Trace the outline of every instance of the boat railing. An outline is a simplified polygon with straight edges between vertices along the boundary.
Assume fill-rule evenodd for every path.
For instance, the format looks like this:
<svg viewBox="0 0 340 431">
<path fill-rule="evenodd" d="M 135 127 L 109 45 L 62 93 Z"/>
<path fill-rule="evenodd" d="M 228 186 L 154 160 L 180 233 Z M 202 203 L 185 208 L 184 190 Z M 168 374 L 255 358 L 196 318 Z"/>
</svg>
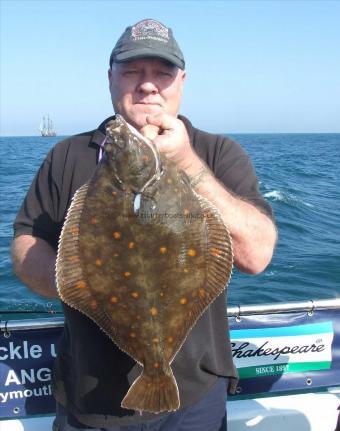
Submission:
<svg viewBox="0 0 340 431">
<path fill-rule="evenodd" d="M 228 317 L 233 317 L 253 315 L 260 315 L 297 312 L 301 312 L 305 311 L 308 313 L 312 313 L 316 310 L 329 310 L 340 309 L 340 298 L 333 298 L 335 299 L 316 300 L 312 300 L 296 302 L 278 303 L 265 304 L 242 306 L 243 305 L 238 306 L 228 307 L 227 312 Z"/>
<path fill-rule="evenodd" d="M 334 298 L 336 299 L 316 300 L 312 300 L 297 302 L 278 303 L 240 306 L 227 307 L 227 316 L 230 318 L 234 317 L 239 320 L 242 316 L 261 315 L 300 312 L 306 312 L 311 315 L 318 310 L 333 310 L 340 309 L 340 298 Z M 0 331 L 5 332 L 19 330 L 58 328 L 64 325 L 64 317 L 53 315 L 55 316 L 46 318 L 44 317 L 31 319 L 13 320 L 0 320 Z"/>
</svg>

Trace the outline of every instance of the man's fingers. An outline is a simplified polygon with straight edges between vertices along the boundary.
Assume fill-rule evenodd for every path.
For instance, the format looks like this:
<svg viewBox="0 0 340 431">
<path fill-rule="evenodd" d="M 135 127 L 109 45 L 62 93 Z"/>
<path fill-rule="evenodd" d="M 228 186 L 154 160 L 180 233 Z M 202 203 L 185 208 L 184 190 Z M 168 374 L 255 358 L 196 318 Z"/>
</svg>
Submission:
<svg viewBox="0 0 340 431">
<path fill-rule="evenodd" d="M 174 129 L 178 120 L 176 118 L 166 114 L 159 114 L 157 115 L 150 115 L 146 117 L 146 120 L 148 124 L 156 126 L 161 129 L 164 130 L 169 130 Z"/>
<path fill-rule="evenodd" d="M 150 124 L 145 125 L 140 131 L 141 134 L 147 138 L 151 140 L 155 139 L 159 132 L 159 127 L 156 126 L 156 125 Z"/>
</svg>

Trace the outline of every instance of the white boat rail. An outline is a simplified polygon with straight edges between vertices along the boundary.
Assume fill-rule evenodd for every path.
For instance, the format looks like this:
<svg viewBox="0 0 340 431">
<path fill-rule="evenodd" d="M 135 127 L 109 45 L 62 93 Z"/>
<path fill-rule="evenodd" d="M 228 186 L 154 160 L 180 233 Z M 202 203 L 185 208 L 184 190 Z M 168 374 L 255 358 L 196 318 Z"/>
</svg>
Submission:
<svg viewBox="0 0 340 431">
<path fill-rule="evenodd" d="M 64 323 L 64 317 L 51 317 L 47 318 L 26 319 L 18 320 L 0 320 L 0 332 L 7 332 L 19 330 L 47 329 L 54 328 L 63 327 Z"/>
<path fill-rule="evenodd" d="M 234 317 L 252 315 L 256 315 L 261 314 L 261 315 L 281 313 L 300 312 L 305 311 L 309 313 L 312 313 L 317 310 L 329 310 L 340 309 L 340 298 L 333 298 L 335 299 L 317 300 L 311 300 L 298 302 L 276 303 L 255 305 L 243 306 L 235 306 L 227 308 L 227 313 L 228 317 Z"/>
</svg>

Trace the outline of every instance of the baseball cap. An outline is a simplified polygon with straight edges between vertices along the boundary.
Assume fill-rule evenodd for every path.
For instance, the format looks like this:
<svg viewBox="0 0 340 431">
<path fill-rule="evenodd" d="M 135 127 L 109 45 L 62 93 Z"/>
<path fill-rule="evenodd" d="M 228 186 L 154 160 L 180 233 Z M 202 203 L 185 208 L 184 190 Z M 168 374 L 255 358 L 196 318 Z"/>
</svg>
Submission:
<svg viewBox="0 0 340 431">
<path fill-rule="evenodd" d="M 110 68 L 113 62 L 120 63 L 131 59 L 135 59 L 145 57 L 156 57 L 164 59 L 184 70 L 185 64 L 183 54 L 173 36 L 172 30 L 156 20 L 150 19 L 145 19 L 133 25 L 126 28 L 113 49 L 110 58 Z"/>
</svg>

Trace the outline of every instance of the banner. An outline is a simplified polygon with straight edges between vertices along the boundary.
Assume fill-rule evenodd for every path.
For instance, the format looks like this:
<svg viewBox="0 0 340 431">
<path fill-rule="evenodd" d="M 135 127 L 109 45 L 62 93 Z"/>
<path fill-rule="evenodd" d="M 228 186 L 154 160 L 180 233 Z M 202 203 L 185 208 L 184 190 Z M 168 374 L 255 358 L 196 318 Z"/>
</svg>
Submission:
<svg viewBox="0 0 340 431">
<path fill-rule="evenodd" d="M 55 402 L 51 390 L 51 376 L 53 361 L 56 356 L 56 347 L 63 328 L 54 328 L 52 329 L 24 330 L 8 332 L 1 332 L 0 347 L 0 418 L 11 417 L 19 417 L 40 414 L 48 414 L 55 412 Z"/>
<path fill-rule="evenodd" d="M 237 392 L 241 395 L 310 390 L 318 388 L 340 385 L 340 310 L 317 310 L 310 316 L 305 312 L 300 312 L 265 315 L 241 316 L 240 319 L 229 318 L 232 351 L 235 364 L 238 369 L 240 379 Z M 0 344 L 0 418 L 8 418 L 47 414 L 53 414 L 55 410 L 55 402 L 51 392 L 51 375 L 54 359 L 57 353 L 57 345 L 63 328 L 22 330 L 1 333 Z"/>
<path fill-rule="evenodd" d="M 310 315 L 306 312 L 300 312 L 265 315 L 242 316 L 239 322 L 235 319 L 229 319 L 232 350 L 234 362 L 240 377 L 238 394 L 257 394 L 273 392 L 304 390 L 340 385 L 340 310 L 316 310 Z"/>
</svg>

